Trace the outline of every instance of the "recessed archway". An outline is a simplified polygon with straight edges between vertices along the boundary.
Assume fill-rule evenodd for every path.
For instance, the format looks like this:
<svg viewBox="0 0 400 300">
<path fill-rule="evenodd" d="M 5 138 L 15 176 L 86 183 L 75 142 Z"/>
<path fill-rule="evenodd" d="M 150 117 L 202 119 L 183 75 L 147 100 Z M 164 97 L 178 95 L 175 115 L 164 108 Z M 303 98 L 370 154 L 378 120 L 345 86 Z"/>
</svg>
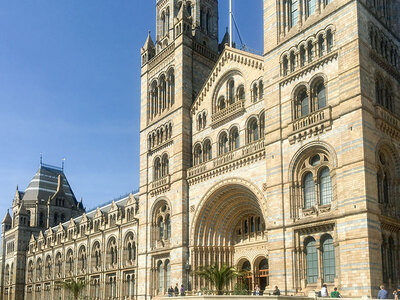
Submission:
<svg viewBox="0 0 400 300">
<path fill-rule="evenodd" d="M 216 265 L 220 266 L 224 264 L 233 266 L 235 261 L 234 257 L 236 248 L 241 247 L 249 241 L 254 242 L 258 240 L 260 242 L 266 241 L 265 230 L 265 225 L 262 203 L 262 195 L 255 187 L 244 181 L 238 179 L 219 184 L 206 193 L 201 202 L 196 212 L 194 220 L 192 224 L 191 241 L 192 264 L 195 270 L 202 266 Z M 193 282 L 193 286 L 195 290 L 204 285 L 198 277 L 194 275 Z"/>
</svg>

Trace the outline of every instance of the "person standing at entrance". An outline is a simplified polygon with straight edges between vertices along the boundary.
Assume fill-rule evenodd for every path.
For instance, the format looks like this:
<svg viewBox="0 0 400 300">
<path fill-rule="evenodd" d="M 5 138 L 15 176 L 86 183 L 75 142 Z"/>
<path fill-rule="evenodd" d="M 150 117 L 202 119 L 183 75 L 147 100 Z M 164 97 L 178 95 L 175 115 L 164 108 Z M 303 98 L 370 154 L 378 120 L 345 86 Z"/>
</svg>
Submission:
<svg viewBox="0 0 400 300">
<path fill-rule="evenodd" d="M 174 289 L 174 292 L 176 297 L 179 296 L 179 290 L 178 283 L 176 283 L 176 285 Z"/>
<path fill-rule="evenodd" d="M 380 289 L 381 290 L 379 290 L 377 298 L 380 299 L 387 299 L 388 297 L 388 293 L 383 284 L 382 286 L 381 284 Z"/>
</svg>

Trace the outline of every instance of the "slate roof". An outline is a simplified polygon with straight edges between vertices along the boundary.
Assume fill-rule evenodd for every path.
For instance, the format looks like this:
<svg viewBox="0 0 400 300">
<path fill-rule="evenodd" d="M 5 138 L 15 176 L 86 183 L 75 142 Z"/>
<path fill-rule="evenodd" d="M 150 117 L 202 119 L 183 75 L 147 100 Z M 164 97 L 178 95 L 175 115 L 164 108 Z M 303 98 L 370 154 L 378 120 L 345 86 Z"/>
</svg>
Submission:
<svg viewBox="0 0 400 300">
<path fill-rule="evenodd" d="M 58 176 L 61 176 L 63 181 L 63 190 L 67 198 L 72 201 L 76 204 L 78 203 L 65 175 L 63 169 L 48 165 L 42 164 L 32 179 L 25 191 L 22 200 L 25 202 L 48 201 L 49 197 L 53 196 L 56 193 L 58 184 Z"/>
</svg>

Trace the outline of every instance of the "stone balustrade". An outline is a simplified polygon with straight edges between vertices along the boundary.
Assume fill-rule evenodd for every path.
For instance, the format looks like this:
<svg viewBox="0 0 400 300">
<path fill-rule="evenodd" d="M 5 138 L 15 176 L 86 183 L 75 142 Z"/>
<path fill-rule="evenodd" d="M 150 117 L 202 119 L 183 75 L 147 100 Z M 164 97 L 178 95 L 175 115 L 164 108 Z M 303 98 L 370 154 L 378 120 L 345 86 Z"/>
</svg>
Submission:
<svg viewBox="0 0 400 300">
<path fill-rule="evenodd" d="M 228 121 L 232 118 L 236 116 L 236 115 L 245 111 L 245 100 L 237 100 L 234 104 L 230 104 L 225 108 L 219 111 L 214 113 L 212 116 L 212 122 L 211 126 L 214 127 L 221 125 L 225 122 L 223 121 Z"/>
</svg>

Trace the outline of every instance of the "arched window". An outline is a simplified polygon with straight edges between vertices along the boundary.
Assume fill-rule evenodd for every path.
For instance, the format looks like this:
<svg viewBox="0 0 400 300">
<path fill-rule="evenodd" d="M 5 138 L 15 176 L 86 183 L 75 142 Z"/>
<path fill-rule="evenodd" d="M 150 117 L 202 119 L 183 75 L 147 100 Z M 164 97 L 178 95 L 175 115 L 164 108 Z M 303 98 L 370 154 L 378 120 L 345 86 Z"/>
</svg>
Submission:
<svg viewBox="0 0 400 300">
<path fill-rule="evenodd" d="M 126 262 L 131 263 L 135 260 L 136 260 L 136 245 L 134 240 L 134 236 L 132 232 L 131 232 L 126 236 L 125 240 L 125 244 L 124 249 L 125 253 L 124 254 L 124 259 Z"/>
<path fill-rule="evenodd" d="M 166 238 L 167 240 L 171 238 L 171 222 L 170 217 L 168 214 L 165 219 L 166 233 Z"/>
<path fill-rule="evenodd" d="M 162 160 L 162 171 L 161 176 L 164 177 L 168 175 L 169 173 L 169 162 L 168 155 L 166 154 L 164 154 Z"/>
<path fill-rule="evenodd" d="M 92 248 L 92 269 L 95 270 L 101 267 L 101 251 L 99 242 L 95 242 Z"/>
<path fill-rule="evenodd" d="M 235 101 L 235 83 L 233 79 L 228 82 L 228 100 L 230 104 L 233 104 Z"/>
<path fill-rule="evenodd" d="M 295 71 L 296 67 L 296 57 L 293 51 L 290 54 L 290 71 L 293 72 Z"/>
<path fill-rule="evenodd" d="M 118 250 L 116 241 L 114 237 L 111 237 L 108 242 L 107 245 L 107 267 L 115 267 L 118 261 Z"/>
<path fill-rule="evenodd" d="M 165 263 L 165 286 L 166 288 L 164 289 L 168 289 L 169 286 L 170 288 L 170 280 L 171 266 L 169 260 L 166 260 Z"/>
<path fill-rule="evenodd" d="M 300 48 L 300 65 L 301 67 L 305 66 L 306 62 L 306 51 L 304 46 L 303 44 Z"/>
<path fill-rule="evenodd" d="M 237 149 L 240 147 L 239 137 L 239 133 L 237 127 L 235 127 L 231 129 L 230 134 L 230 141 L 229 143 L 230 151 Z"/>
<path fill-rule="evenodd" d="M 297 93 L 296 100 L 296 117 L 299 118 L 305 116 L 309 114 L 309 99 L 306 88 L 302 89 Z"/>
<path fill-rule="evenodd" d="M 304 203 L 304 208 L 309 208 L 313 207 L 316 203 L 315 198 L 315 183 L 313 177 L 313 173 L 309 172 L 304 175 L 303 183 Z"/>
<path fill-rule="evenodd" d="M 199 144 L 195 146 L 194 153 L 194 164 L 195 166 L 201 164 L 202 162 L 202 158 L 203 158 L 201 146 L 200 144 Z"/>
<path fill-rule="evenodd" d="M 6 285 L 10 284 L 10 267 L 7 263 L 7 265 L 4 272 L 4 280 Z"/>
<path fill-rule="evenodd" d="M 256 118 L 254 118 L 250 120 L 248 124 L 248 130 L 247 128 L 248 134 L 248 143 L 251 143 L 257 141 L 259 138 L 259 132 L 258 123 Z"/>
<path fill-rule="evenodd" d="M 319 56 L 322 57 L 324 55 L 325 51 L 325 41 L 323 35 L 320 35 L 318 38 L 318 44 Z"/>
<path fill-rule="evenodd" d="M 154 166 L 154 180 L 157 180 L 161 178 L 161 162 L 159 157 L 155 159 Z"/>
<path fill-rule="evenodd" d="M 159 89 L 160 87 L 160 95 L 159 104 L 160 112 L 163 112 L 167 107 L 167 85 L 166 80 L 164 75 L 163 74 L 160 78 Z"/>
<path fill-rule="evenodd" d="M 263 99 L 264 95 L 264 89 L 263 82 L 264 81 L 260 80 L 259 85 L 259 98 L 260 100 Z"/>
<path fill-rule="evenodd" d="M 316 0 L 307 0 L 307 17 L 311 16 L 315 12 L 316 8 Z"/>
<path fill-rule="evenodd" d="M 168 73 L 168 105 L 169 107 L 173 105 L 174 104 L 175 94 L 175 82 L 174 69 L 170 69 Z"/>
<path fill-rule="evenodd" d="M 257 83 L 254 83 L 253 86 L 253 102 L 257 102 L 258 100 L 258 87 Z"/>
<path fill-rule="evenodd" d="M 284 56 L 283 61 L 283 74 L 285 77 L 288 73 L 288 69 L 289 71 L 288 67 L 289 63 L 288 65 L 288 60 L 287 56 Z"/>
<path fill-rule="evenodd" d="M 289 19 L 289 27 L 291 28 L 295 26 L 297 24 L 298 20 L 298 4 L 299 6 L 298 0 L 290 0 L 288 1 L 289 5 L 289 10 L 290 14 Z"/>
<path fill-rule="evenodd" d="M 391 180 L 390 175 L 391 169 L 394 164 L 390 159 L 389 155 L 382 151 L 380 151 L 378 157 L 378 170 L 377 172 L 378 202 L 384 205 L 384 206 L 388 205 L 391 201 L 390 200 L 392 187 L 391 186 Z"/>
<path fill-rule="evenodd" d="M 240 86 L 239 86 L 238 90 L 238 94 L 239 100 L 244 100 L 245 98 L 245 90 L 243 85 L 242 85 Z"/>
<path fill-rule="evenodd" d="M 259 118 L 260 122 L 260 138 L 263 139 L 265 135 L 265 113 L 263 112 L 260 116 Z"/>
<path fill-rule="evenodd" d="M 326 39 L 327 37 L 327 51 L 328 53 L 332 51 L 333 45 L 333 38 L 332 31 L 329 29 L 327 32 Z"/>
<path fill-rule="evenodd" d="M 226 104 L 225 99 L 223 96 L 221 96 L 218 101 L 218 110 L 222 110 L 226 108 Z"/>
<path fill-rule="evenodd" d="M 322 254 L 323 272 L 324 282 L 334 282 L 335 276 L 336 275 L 335 270 L 335 251 L 332 238 L 329 234 L 322 239 Z"/>
<path fill-rule="evenodd" d="M 320 191 L 320 204 L 322 205 L 326 205 L 331 203 L 332 199 L 332 186 L 330 172 L 329 168 L 326 167 L 321 170 L 319 177 Z"/>
<path fill-rule="evenodd" d="M 314 102 L 317 106 L 316 105 L 315 110 L 323 108 L 326 106 L 326 94 L 324 82 L 321 82 L 315 86 L 314 91 Z"/>
<path fill-rule="evenodd" d="M 31 282 L 33 281 L 33 277 L 34 267 L 33 261 L 30 261 L 28 265 L 28 281 Z"/>
<path fill-rule="evenodd" d="M 187 10 L 188 16 L 192 16 L 192 7 L 190 3 L 188 3 L 187 6 Z"/>
<path fill-rule="evenodd" d="M 313 238 L 309 238 L 305 245 L 306 253 L 306 269 L 307 283 L 309 284 L 316 283 L 318 278 L 318 256 L 316 246 L 316 242 Z"/>
<path fill-rule="evenodd" d="M 212 148 L 210 140 L 206 140 L 204 143 L 203 147 L 204 151 L 204 161 L 208 161 L 212 159 Z"/>
<path fill-rule="evenodd" d="M 219 142 L 219 155 L 222 155 L 228 152 L 228 138 L 226 133 L 224 132 L 220 135 Z"/>
<path fill-rule="evenodd" d="M 69 250 L 67 253 L 67 268 L 68 272 L 72 273 L 73 269 L 73 254 L 72 250 Z"/>
<path fill-rule="evenodd" d="M 158 277 L 158 290 L 159 294 L 164 294 L 164 269 L 162 261 L 159 261 L 157 265 Z"/>
<path fill-rule="evenodd" d="M 310 40 L 307 44 L 307 49 L 308 61 L 309 63 L 313 61 L 314 57 L 314 51 L 313 42 L 311 41 Z"/>
<path fill-rule="evenodd" d="M 61 277 L 62 269 L 62 257 L 60 252 L 58 252 L 56 256 L 56 270 L 57 274 L 56 275 L 57 277 Z"/>
<path fill-rule="evenodd" d="M 251 265 L 249 261 L 247 259 L 242 265 L 241 271 L 242 269 L 242 271 L 246 271 L 250 272 L 251 270 Z"/>
<path fill-rule="evenodd" d="M 164 222 L 163 217 L 160 216 L 158 219 L 158 226 L 159 236 L 159 240 L 163 240 L 164 238 Z"/>
</svg>

